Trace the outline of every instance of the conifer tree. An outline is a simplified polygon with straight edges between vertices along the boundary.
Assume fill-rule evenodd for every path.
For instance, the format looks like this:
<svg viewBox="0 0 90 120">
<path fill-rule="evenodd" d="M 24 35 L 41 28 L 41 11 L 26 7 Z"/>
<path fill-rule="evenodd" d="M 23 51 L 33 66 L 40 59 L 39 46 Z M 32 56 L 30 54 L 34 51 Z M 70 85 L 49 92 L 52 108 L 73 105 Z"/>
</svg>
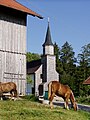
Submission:
<svg viewBox="0 0 90 120">
<path fill-rule="evenodd" d="M 70 44 L 66 41 L 66 43 L 62 46 L 60 56 L 60 61 L 62 62 L 63 70 L 63 74 L 61 76 L 61 82 L 65 84 L 67 84 L 73 89 L 75 89 L 75 83 L 74 85 L 75 81 L 75 77 L 76 63 L 75 65 L 76 61 L 76 58 L 74 57 L 75 53 L 73 50 L 74 49 L 70 46 L 72 45 L 68 45 Z"/>
</svg>

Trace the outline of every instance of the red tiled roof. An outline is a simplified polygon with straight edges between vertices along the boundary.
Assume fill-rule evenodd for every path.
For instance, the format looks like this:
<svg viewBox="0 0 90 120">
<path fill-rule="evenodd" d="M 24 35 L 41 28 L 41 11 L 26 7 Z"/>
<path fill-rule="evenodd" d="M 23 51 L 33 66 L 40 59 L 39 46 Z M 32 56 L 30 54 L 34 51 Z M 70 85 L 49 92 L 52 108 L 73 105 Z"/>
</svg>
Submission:
<svg viewBox="0 0 90 120">
<path fill-rule="evenodd" d="M 38 18 L 42 19 L 44 18 L 35 12 L 26 7 L 19 3 L 15 0 L 0 0 L 0 5 L 11 8 L 16 10 L 21 11 L 25 13 L 33 16 L 37 16 Z"/>
<path fill-rule="evenodd" d="M 85 84 L 90 85 L 90 76 L 82 83 Z"/>
</svg>

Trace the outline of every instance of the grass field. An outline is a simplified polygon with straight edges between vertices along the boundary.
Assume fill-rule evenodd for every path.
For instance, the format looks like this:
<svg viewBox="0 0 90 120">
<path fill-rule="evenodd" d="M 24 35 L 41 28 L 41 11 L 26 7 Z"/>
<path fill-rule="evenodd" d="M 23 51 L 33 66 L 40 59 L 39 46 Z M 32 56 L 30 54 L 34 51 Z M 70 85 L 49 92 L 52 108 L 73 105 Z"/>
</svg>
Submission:
<svg viewBox="0 0 90 120">
<path fill-rule="evenodd" d="M 48 105 L 44 105 L 40 103 L 36 102 L 32 102 L 27 100 L 11 101 L 7 100 L 9 101 L 0 101 L 0 120 L 90 120 L 90 113 L 88 112 L 82 111 L 80 110 L 76 112 L 77 111 L 71 110 L 66 110 L 60 107 L 57 107 L 51 110 Z"/>
</svg>

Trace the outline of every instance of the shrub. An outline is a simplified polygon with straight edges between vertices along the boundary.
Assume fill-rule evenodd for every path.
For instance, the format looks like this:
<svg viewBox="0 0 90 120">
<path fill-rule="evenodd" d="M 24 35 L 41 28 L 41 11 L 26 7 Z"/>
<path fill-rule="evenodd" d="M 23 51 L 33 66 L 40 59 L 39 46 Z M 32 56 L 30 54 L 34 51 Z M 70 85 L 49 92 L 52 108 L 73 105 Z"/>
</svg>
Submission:
<svg viewBox="0 0 90 120">
<path fill-rule="evenodd" d="M 79 96 L 81 97 L 76 98 L 77 102 L 86 104 L 90 104 L 90 96 L 86 96 L 88 97 L 84 96 L 83 97 Z"/>
<path fill-rule="evenodd" d="M 34 101 L 40 101 L 37 99 L 39 98 L 34 95 L 32 93 L 31 95 L 27 95 L 22 98 L 32 101 L 36 102 Z"/>
</svg>

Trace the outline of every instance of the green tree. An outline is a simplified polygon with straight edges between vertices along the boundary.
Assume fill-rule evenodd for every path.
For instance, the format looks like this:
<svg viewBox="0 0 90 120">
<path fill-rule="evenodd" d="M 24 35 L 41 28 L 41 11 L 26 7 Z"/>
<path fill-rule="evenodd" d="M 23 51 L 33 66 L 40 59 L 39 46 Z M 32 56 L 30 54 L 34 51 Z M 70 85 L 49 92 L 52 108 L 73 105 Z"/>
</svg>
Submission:
<svg viewBox="0 0 90 120">
<path fill-rule="evenodd" d="M 32 84 L 32 80 L 30 76 L 31 75 L 27 75 L 26 77 L 27 81 L 28 84 Z"/>
<path fill-rule="evenodd" d="M 74 51 L 73 53 L 73 48 L 72 48 L 70 44 L 69 46 L 69 44 L 66 40 L 66 42 L 62 47 L 61 51 L 60 58 L 63 63 L 72 63 L 76 62 L 76 58 L 74 57 L 75 53 Z"/>
<path fill-rule="evenodd" d="M 27 52 L 26 57 L 27 62 L 29 62 L 35 60 L 41 59 L 41 56 L 39 54 Z"/>
<path fill-rule="evenodd" d="M 90 76 L 90 44 L 86 44 L 88 45 L 83 46 L 81 51 L 83 52 L 80 54 L 78 54 L 78 58 L 77 58 L 79 66 L 78 69 L 78 74 L 76 75 L 80 76 L 78 78 L 78 83 L 79 85 L 78 84 L 79 88 L 79 93 L 81 96 L 86 95 L 88 95 L 89 91 L 90 90 L 88 86 L 84 85 L 83 86 L 83 81 L 86 79 L 88 79 L 86 78 Z"/>
<path fill-rule="evenodd" d="M 76 89 L 75 84 L 75 77 L 76 63 L 75 65 L 76 61 L 76 58 L 74 57 L 75 53 L 73 50 L 73 47 L 72 49 L 71 44 L 70 46 L 68 42 L 67 42 L 62 46 L 60 54 L 60 61 L 62 62 L 63 70 L 63 74 L 61 76 L 61 81 L 62 83 L 67 84 L 75 91 L 76 90 L 75 87 Z"/>
<path fill-rule="evenodd" d="M 54 55 L 56 55 L 56 69 L 59 74 L 62 74 L 63 70 L 62 64 L 60 60 L 60 49 L 56 42 L 54 44 Z"/>
</svg>

